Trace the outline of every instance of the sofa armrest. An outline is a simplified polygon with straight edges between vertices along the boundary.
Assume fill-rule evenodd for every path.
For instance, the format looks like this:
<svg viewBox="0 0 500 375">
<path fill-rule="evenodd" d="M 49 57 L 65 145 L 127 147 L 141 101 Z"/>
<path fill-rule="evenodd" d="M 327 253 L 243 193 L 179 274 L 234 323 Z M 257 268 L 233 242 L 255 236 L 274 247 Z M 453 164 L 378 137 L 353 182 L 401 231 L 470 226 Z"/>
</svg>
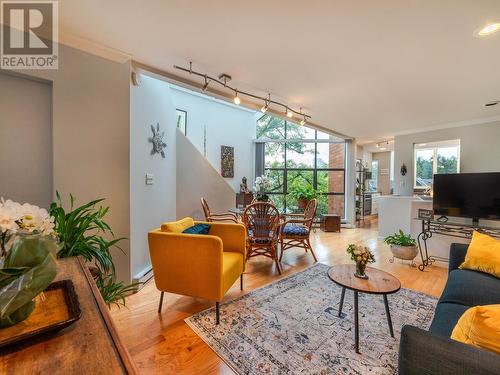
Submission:
<svg viewBox="0 0 500 375">
<path fill-rule="evenodd" d="M 449 272 L 459 268 L 460 265 L 464 262 L 468 247 L 468 244 L 454 243 L 452 243 L 450 247 L 449 262 Z"/>
<path fill-rule="evenodd" d="M 446 374 L 461 375 L 471 374 L 492 375 L 498 374 L 500 367 L 500 355 L 452 340 L 446 337 L 436 335 L 424 330 L 411 326 L 407 325 L 402 328 L 399 352 L 398 369 L 398 375 Z"/>
<path fill-rule="evenodd" d="M 202 223 L 210 225 L 209 235 L 219 237 L 222 241 L 223 247 L 223 251 L 240 252 L 245 258 L 246 242 L 246 230 L 243 224 L 216 222 L 200 222 L 196 221 L 195 223 Z"/>
<path fill-rule="evenodd" d="M 223 267 L 222 242 L 220 238 L 212 235 L 204 235 L 162 232 L 161 230 L 155 230 L 148 233 L 149 248 L 152 264 L 155 283 L 158 289 L 163 291 L 209 299 L 215 301 L 221 300 L 224 294 L 222 290 L 222 277 Z"/>
</svg>

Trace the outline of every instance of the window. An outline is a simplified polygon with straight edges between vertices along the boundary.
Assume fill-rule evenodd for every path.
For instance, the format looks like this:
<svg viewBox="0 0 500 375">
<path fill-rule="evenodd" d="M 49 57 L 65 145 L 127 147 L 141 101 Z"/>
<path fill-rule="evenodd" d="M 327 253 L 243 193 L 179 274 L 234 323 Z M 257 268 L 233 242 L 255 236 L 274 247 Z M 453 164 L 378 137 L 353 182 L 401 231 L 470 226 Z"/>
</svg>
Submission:
<svg viewBox="0 0 500 375">
<path fill-rule="evenodd" d="M 284 209 L 290 212 L 298 211 L 297 202 L 288 194 L 295 185 L 310 185 L 318 192 L 318 206 L 317 215 L 328 213 L 338 214 L 345 219 L 345 171 L 346 145 L 344 140 L 320 131 L 280 119 L 265 114 L 257 122 L 257 138 L 264 141 L 264 152 L 263 169 L 271 179 L 271 187 L 268 193 L 272 202 L 280 209 Z"/>
<path fill-rule="evenodd" d="M 369 181 L 369 191 L 378 191 L 378 160 L 373 160 L 371 163 L 371 178 Z"/>
<path fill-rule="evenodd" d="M 416 144 L 414 147 L 414 158 L 415 162 L 414 169 L 414 189 L 426 189 L 432 187 L 433 177 L 434 174 L 460 173 L 460 140 L 450 140 L 452 141 L 435 142 L 427 144 Z"/>
</svg>

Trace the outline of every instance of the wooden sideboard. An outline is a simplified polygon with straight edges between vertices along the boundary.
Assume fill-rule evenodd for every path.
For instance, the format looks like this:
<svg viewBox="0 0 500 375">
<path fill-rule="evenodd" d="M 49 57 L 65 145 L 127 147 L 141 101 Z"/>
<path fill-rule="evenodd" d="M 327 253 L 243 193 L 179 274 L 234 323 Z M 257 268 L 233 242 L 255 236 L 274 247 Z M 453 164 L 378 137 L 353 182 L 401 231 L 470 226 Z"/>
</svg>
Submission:
<svg viewBox="0 0 500 375">
<path fill-rule="evenodd" d="M 82 258 L 75 258 L 58 259 L 58 272 L 56 280 L 69 279 L 73 281 L 79 300 L 82 313 L 81 318 L 71 326 L 55 334 L 23 343 L 0 350 L 0 374 L 70 374 L 74 375 L 83 374 L 137 374 L 138 372 L 128 352 L 119 337 L 106 305 L 103 300 Z"/>
</svg>

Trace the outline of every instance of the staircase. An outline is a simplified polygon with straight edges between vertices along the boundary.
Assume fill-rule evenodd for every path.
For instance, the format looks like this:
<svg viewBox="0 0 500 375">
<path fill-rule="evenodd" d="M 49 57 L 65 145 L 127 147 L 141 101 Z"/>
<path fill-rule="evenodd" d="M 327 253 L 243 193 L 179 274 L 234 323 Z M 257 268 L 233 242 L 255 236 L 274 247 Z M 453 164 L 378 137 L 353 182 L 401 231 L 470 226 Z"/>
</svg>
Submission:
<svg viewBox="0 0 500 375">
<path fill-rule="evenodd" d="M 228 209 L 235 206 L 235 193 L 233 189 L 221 175 L 199 151 L 184 134 L 177 130 L 176 141 L 176 181 L 177 179 L 176 194 L 177 201 L 176 210 L 176 215 L 178 219 L 189 216 L 199 220 L 205 219 L 200 201 L 201 196 L 206 198 L 212 212 L 227 212 Z"/>
</svg>

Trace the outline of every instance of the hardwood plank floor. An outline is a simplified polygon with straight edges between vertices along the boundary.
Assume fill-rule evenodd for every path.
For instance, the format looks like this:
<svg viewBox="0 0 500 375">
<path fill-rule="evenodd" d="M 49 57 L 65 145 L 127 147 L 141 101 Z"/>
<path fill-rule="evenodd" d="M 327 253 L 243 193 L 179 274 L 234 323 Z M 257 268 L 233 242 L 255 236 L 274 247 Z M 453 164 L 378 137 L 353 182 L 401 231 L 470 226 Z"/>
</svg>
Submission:
<svg viewBox="0 0 500 375">
<path fill-rule="evenodd" d="M 142 374 L 233 374 L 232 370 L 195 334 L 183 320 L 193 314 L 210 307 L 214 304 L 205 300 L 165 293 L 162 314 L 157 313 L 160 292 L 156 288 L 152 279 L 141 291 L 127 298 L 127 308 L 113 309 L 112 314 L 120 335 Z M 445 268 L 434 266 L 429 267 L 423 272 L 398 260 L 393 263 L 388 262 L 391 256 L 389 248 L 379 239 L 376 221 L 368 221 L 363 228 L 343 229 L 341 233 L 324 233 L 318 229 L 312 236 L 312 245 L 319 262 L 330 265 L 351 262 L 346 251 L 347 245 L 351 243 L 364 244 L 368 246 L 374 251 L 376 262 L 370 266 L 387 271 L 400 279 L 403 287 L 435 296 L 440 296 L 447 278 L 447 272 Z M 304 269 L 314 263 L 311 255 L 302 249 L 292 249 L 285 252 L 282 263 L 283 274 L 278 276 L 272 261 L 263 257 L 254 258 L 248 262 L 244 278 L 244 292 L 239 291 L 239 283 L 235 283 L 226 296 L 225 300 L 230 300 L 243 294 Z"/>
</svg>

